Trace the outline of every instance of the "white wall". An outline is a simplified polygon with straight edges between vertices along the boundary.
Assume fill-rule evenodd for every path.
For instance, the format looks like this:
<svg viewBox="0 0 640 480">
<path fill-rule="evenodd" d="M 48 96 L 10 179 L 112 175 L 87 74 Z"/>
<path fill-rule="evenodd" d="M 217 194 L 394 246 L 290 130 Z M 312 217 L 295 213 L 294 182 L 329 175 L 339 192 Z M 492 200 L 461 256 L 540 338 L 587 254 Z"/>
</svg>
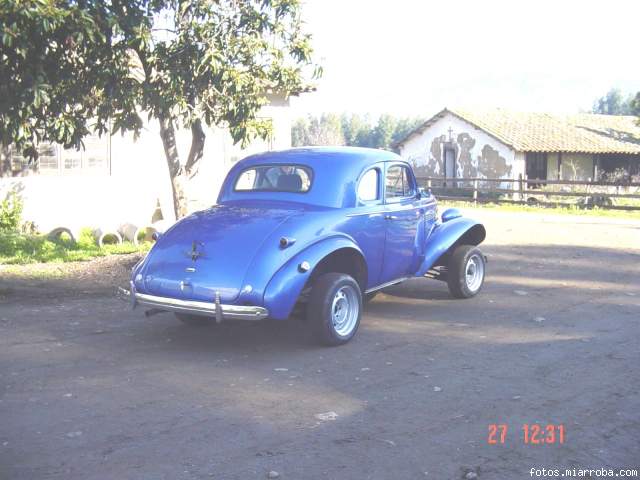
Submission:
<svg viewBox="0 0 640 480">
<path fill-rule="evenodd" d="M 443 176 L 442 154 L 443 142 L 447 142 L 450 137 L 449 129 L 451 129 L 451 137 L 456 148 L 456 177 L 463 177 L 478 176 L 488 178 L 496 175 L 500 178 L 517 178 L 519 173 L 524 173 L 524 156 L 519 156 L 509 147 L 483 131 L 464 121 L 448 112 L 441 118 L 437 120 L 422 133 L 411 136 L 400 148 L 400 155 L 405 159 L 413 163 L 419 174 L 424 175 Z M 466 132 L 469 137 L 460 141 L 459 135 Z M 504 159 L 505 169 L 500 164 L 500 160 L 491 160 L 499 157 Z"/>
<path fill-rule="evenodd" d="M 526 152 L 515 152 L 514 159 L 513 168 L 511 177 L 516 179 L 520 177 L 525 178 L 526 174 Z"/>
<path fill-rule="evenodd" d="M 153 121 L 146 126 L 138 139 L 134 141 L 132 134 L 111 136 L 111 172 L 101 172 L 52 175 L 29 175 L 24 177 L 0 178 L 0 199 L 13 189 L 17 190 L 22 197 L 24 205 L 23 220 L 35 222 L 39 229 L 45 233 L 56 227 L 66 227 L 77 233 L 83 227 L 114 229 L 128 223 L 139 226 L 149 225 L 158 200 L 164 217 L 170 225 L 174 220 L 171 185 L 157 122 Z M 190 211 L 208 207 L 215 203 L 220 187 L 229 168 L 238 160 L 251 153 L 274 149 L 290 148 L 290 136 L 291 122 L 287 100 L 272 99 L 272 104 L 263 108 L 260 116 L 273 119 L 274 133 L 271 141 L 254 141 L 245 150 L 234 144 L 227 131 L 217 128 L 207 129 L 204 153 L 198 175 L 192 179 L 188 187 Z M 181 159 L 185 159 L 190 145 L 190 131 L 178 131 L 176 138 Z"/>
</svg>

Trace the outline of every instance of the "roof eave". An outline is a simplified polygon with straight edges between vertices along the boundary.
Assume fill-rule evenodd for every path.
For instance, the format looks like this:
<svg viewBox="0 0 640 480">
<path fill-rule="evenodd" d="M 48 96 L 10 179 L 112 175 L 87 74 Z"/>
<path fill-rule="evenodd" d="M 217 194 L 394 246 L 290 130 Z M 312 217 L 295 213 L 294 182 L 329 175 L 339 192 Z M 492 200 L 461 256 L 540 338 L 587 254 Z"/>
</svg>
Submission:
<svg viewBox="0 0 640 480">
<path fill-rule="evenodd" d="M 425 121 L 424 123 L 417 127 L 409 133 L 402 139 L 392 144 L 392 148 L 398 148 L 415 134 L 422 133 L 429 125 L 448 113 L 482 131 L 507 146 L 515 150 L 517 150 L 516 146 L 510 141 L 491 131 L 485 127 L 481 126 L 460 114 L 445 107 L 445 108 Z"/>
</svg>

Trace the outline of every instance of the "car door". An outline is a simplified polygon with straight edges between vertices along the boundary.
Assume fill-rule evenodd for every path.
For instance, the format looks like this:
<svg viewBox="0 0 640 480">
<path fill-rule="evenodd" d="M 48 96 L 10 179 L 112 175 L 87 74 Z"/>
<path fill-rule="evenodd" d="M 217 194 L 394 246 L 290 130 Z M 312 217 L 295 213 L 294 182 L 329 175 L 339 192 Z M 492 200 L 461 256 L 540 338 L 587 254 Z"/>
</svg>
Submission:
<svg viewBox="0 0 640 480">
<path fill-rule="evenodd" d="M 409 166 L 403 163 L 387 162 L 385 172 L 384 192 L 385 212 L 385 241 L 383 263 L 380 279 L 381 284 L 411 275 L 419 254 L 416 249 L 417 233 L 420 216 L 420 210 L 418 190 L 412 173 Z"/>
<path fill-rule="evenodd" d="M 367 262 L 368 270 L 367 289 L 378 285 L 384 256 L 384 247 L 386 234 L 385 229 L 385 208 L 383 198 L 383 183 L 385 167 L 384 162 L 380 162 L 364 170 L 357 181 L 356 194 L 356 206 L 348 215 L 348 220 L 344 226 L 344 231 L 352 236 L 361 248 Z"/>
</svg>

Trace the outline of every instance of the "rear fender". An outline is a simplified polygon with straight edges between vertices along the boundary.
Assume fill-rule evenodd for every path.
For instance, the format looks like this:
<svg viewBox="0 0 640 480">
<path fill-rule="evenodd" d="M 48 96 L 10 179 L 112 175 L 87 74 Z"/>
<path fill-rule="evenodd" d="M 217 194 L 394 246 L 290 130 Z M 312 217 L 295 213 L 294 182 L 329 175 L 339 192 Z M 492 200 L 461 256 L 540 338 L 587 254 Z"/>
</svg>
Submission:
<svg viewBox="0 0 640 480">
<path fill-rule="evenodd" d="M 428 238 L 425 250 L 425 257 L 415 276 L 424 276 L 428 270 L 432 268 L 439 258 L 451 248 L 460 244 L 477 245 L 484 241 L 486 234 L 485 227 L 480 223 L 474 220 L 463 217 L 457 217 L 442 223 L 438 223 Z"/>
<path fill-rule="evenodd" d="M 270 280 L 265 290 L 263 304 L 268 309 L 270 318 L 277 319 L 287 319 L 297 301 L 300 294 L 316 267 L 325 257 L 338 250 L 346 248 L 354 249 L 362 255 L 361 251 L 349 237 L 336 236 L 322 240 L 308 247 L 290 259 Z M 305 271 L 299 267 L 303 262 L 307 262 L 310 268 Z"/>
</svg>

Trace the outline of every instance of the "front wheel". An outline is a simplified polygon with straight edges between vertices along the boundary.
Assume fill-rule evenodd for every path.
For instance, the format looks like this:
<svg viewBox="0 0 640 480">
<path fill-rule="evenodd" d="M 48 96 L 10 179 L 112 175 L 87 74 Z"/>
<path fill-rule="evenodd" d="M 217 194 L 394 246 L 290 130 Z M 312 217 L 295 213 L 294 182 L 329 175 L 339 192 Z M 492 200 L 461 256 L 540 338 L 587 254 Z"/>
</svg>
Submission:
<svg viewBox="0 0 640 480">
<path fill-rule="evenodd" d="M 471 245 L 461 245 L 456 247 L 451 256 L 448 264 L 447 275 L 447 282 L 450 293 L 456 298 L 469 298 L 474 296 L 481 290 L 485 277 L 486 263 L 485 258 L 480 249 Z"/>
<path fill-rule="evenodd" d="M 307 309 L 307 315 L 317 340 L 325 345 L 334 346 L 346 343 L 354 337 L 359 326 L 362 308 L 362 295 L 359 285 L 351 276 L 340 273 L 326 273 L 319 277 L 313 285 Z"/>
</svg>

